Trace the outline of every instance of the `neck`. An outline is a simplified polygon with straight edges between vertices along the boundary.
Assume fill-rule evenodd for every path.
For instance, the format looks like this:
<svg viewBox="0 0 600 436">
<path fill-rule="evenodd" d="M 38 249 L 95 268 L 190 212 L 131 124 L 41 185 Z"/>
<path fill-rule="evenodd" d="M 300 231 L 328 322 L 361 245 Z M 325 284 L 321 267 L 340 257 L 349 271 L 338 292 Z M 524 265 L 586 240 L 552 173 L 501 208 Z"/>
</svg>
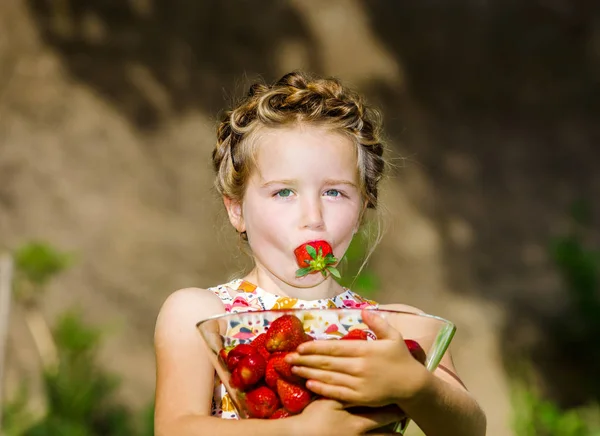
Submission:
<svg viewBox="0 0 600 436">
<path fill-rule="evenodd" d="M 316 282 L 314 286 L 304 287 L 300 287 L 275 276 L 269 271 L 260 265 L 258 265 L 243 279 L 256 285 L 262 289 L 272 294 L 307 300 L 312 300 L 332 298 L 343 291 L 343 287 L 330 276 L 320 281 Z"/>
</svg>

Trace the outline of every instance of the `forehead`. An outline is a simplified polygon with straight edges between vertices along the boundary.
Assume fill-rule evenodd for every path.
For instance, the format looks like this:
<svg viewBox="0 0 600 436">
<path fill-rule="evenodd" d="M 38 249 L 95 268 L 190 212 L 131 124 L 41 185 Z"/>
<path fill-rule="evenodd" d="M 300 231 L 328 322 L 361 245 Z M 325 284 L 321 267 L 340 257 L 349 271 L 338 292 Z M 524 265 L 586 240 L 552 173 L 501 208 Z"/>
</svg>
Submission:
<svg viewBox="0 0 600 436">
<path fill-rule="evenodd" d="M 288 179 L 292 174 L 315 175 L 325 173 L 329 176 L 334 175 L 355 178 L 357 170 L 357 150 L 353 141 L 346 135 L 321 126 L 300 125 L 291 127 L 264 129 L 257 135 L 255 153 L 257 170 L 263 178 L 275 177 L 284 173 Z"/>
</svg>

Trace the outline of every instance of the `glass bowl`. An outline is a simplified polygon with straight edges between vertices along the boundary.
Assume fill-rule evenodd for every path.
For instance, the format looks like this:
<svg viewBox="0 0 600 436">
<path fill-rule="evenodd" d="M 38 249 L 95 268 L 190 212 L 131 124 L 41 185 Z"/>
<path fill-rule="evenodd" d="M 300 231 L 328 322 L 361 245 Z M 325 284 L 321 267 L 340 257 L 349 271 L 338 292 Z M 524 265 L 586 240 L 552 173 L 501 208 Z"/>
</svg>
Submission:
<svg viewBox="0 0 600 436">
<path fill-rule="evenodd" d="M 302 380 L 287 372 L 280 362 L 284 353 L 295 349 L 298 343 L 308 340 L 348 339 L 353 336 L 357 339 L 376 340 L 375 336 L 362 321 L 362 309 L 287 309 L 283 310 L 251 311 L 217 315 L 197 323 L 197 327 L 209 351 L 210 359 L 240 418 L 280 418 L 298 413 L 316 397 L 302 386 Z M 375 312 L 401 333 L 413 355 L 431 371 L 435 370 L 450 344 L 456 330 L 455 324 L 433 315 L 377 309 L 366 309 Z M 387 429 L 403 434 L 410 420 L 406 418 Z M 281 336 L 283 331 L 295 331 L 295 335 Z"/>
</svg>

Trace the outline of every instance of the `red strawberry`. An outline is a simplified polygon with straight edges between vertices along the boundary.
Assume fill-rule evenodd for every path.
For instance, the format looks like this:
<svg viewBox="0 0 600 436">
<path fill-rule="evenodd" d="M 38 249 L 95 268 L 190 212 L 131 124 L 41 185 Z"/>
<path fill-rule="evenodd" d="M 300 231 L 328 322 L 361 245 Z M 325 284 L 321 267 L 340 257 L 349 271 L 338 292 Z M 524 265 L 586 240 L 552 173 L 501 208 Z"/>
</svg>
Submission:
<svg viewBox="0 0 600 436">
<path fill-rule="evenodd" d="M 260 381 L 264 377 L 267 364 L 266 360 L 257 351 L 244 357 L 236 366 L 232 373 L 231 384 L 235 387 L 242 390 L 246 390 Z"/>
<path fill-rule="evenodd" d="M 257 348 L 264 345 L 266 341 L 266 333 L 262 333 L 255 338 L 254 339 L 251 343 L 251 345 Z"/>
<path fill-rule="evenodd" d="M 267 349 L 263 346 L 258 349 L 259 354 L 261 354 L 265 360 L 267 360 L 269 359 L 271 355 Z"/>
<path fill-rule="evenodd" d="M 273 415 L 271 415 L 269 419 L 280 419 L 292 416 L 288 411 L 282 408 L 274 412 Z"/>
<path fill-rule="evenodd" d="M 281 404 L 275 392 L 266 386 L 261 386 L 245 394 L 245 401 L 246 409 L 251 417 L 263 419 L 271 417 L 280 406 Z"/>
<path fill-rule="evenodd" d="M 273 355 L 269 362 L 275 370 L 281 377 L 287 381 L 294 383 L 301 384 L 302 382 L 302 378 L 292 373 L 292 366 L 285 361 L 285 356 L 289 353 L 284 352 L 282 353 L 277 353 Z"/>
<path fill-rule="evenodd" d="M 231 347 L 223 347 L 219 352 L 218 357 L 219 355 L 219 359 L 226 367 L 227 365 L 227 358 L 228 354 L 231 349 Z"/>
<path fill-rule="evenodd" d="M 235 388 L 240 390 L 244 390 L 245 388 L 244 382 L 241 378 L 240 373 L 236 371 L 234 370 L 231 374 L 230 382 L 231 386 Z"/>
<path fill-rule="evenodd" d="M 230 372 L 233 371 L 240 361 L 247 355 L 257 353 L 257 349 L 248 344 L 239 344 L 231 349 L 227 355 L 227 365 Z"/>
<path fill-rule="evenodd" d="M 296 272 L 296 277 L 302 277 L 308 274 L 320 272 L 326 277 L 328 271 L 337 278 L 341 278 L 339 271 L 334 266 L 339 261 L 334 256 L 331 247 L 328 242 L 322 240 L 309 242 L 301 245 L 294 250 L 297 263 L 300 268 Z"/>
<path fill-rule="evenodd" d="M 341 338 L 339 339 L 344 340 L 367 340 L 368 336 L 366 332 L 364 330 L 356 329 L 351 331 Z"/>
<path fill-rule="evenodd" d="M 266 333 L 266 338 L 265 347 L 270 353 L 281 351 L 294 351 L 300 343 L 305 342 L 305 333 L 303 329 L 303 324 L 301 320 L 295 316 L 287 314 L 289 315 L 283 315 L 272 322 Z"/>
<path fill-rule="evenodd" d="M 277 382 L 277 392 L 282 403 L 286 410 L 292 413 L 299 413 L 310 403 L 311 397 L 311 393 L 303 387 L 286 381 L 280 378 Z"/>
<path fill-rule="evenodd" d="M 274 356 L 280 353 L 274 353 L 267 363 L 265 374 L 265 382 L 270 388 L 277 389 L 277 380 L 281 379 L 281 375 L 277 371 L 275 368 L 275 361 Z"/>
<path fill-rule="evenodd" d="M 404 341 L 412 356 L 418 361 L 422 364 L 424 365 L 426 361 L 426 354 L 425 352 L 418 342 L 417 342 L 413 340 L 407 339 Z"/>
<path fill-rule="evenodd" d="M 252 346 L 256 348 L 263 357 L 267 360 L 271 357 L 269 352 L 265 347 L 266 337 L 266 333 L 262 333 L 254 339 L 251 343 Z"/>
</svg>

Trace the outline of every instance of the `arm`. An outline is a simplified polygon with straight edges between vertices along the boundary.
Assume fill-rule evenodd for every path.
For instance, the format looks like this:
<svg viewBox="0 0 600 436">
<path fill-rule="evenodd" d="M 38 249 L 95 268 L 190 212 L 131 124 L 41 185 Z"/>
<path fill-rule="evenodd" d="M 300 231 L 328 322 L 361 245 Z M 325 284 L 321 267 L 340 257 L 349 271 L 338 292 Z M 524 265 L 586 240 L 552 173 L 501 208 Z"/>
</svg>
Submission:
<svg viewBox="0 0 600 436">
<path fill-rule="evenodd" d="M 426 370 L 422 371 L 420 379 L 422 383 L 422 388 L 417 396 L 407 401 L 399 402 L 398 405 L 416 422 L 426 435 L 431 436 L 441 435 L 446 436 L 481 436 L 486 434 L 486 418 L 484 413 L 458 376 L 452 360 L 449 349 L 444 356 L 439 367 L 433 374 Z M 380 307 L 384 309 L 407 311 L 418 313 L 424 313 L 420 310 L 406 305 L 391 304 Z"/>
<path fill-rule="evenodd" d="M 212 292 L 201 289 L 183 289 L 172 294 L 165 302 L 158 316 L 155 333 L 155 346 L 157 370 L 156 390 L 155 429 L 157 436 L 198 436 L 203 435 L 238 436 L 239 434 L 268 436 L 293 435 L 298 434 L 295 419 L 275 420 L 229 420 L 212 417 L 209 412 L 213 393 L 214 369 L 208 358 L 208 351 L 194 325 L 200 320 L 224 312 L 222 302 Z"/>
<path fill-rule="evenodd" d="M 419 394 L 409 400 L 399 401 L 398 405 L 410 416 L 427 436 L 484 436 L 486 432 L 486 416 L 475 400 L 461 385 L 457 386 L 455 381 L 446 381 L 441 377 L 434 375 L 423 369 L 423 386 Z"/>
<path fill-rule="evenodd" d="M 363 310 L 363 320 L 377 337 L 377 341 L 311 341 L 300 344 L 295 353 L 287 354 L 286 361 L 293 365 L 292 372 L 307 379 L 307 387 L 317 394 L 348 404 L 375 407 L 391 404 L 399 406 L 409 417 L 415 421 L 428 436 L 484 436 L 486 423 L 484 414 L 456 376 L 449 353 L 444 361 L 444 369 L 432 374 L 419 362 L 413 358 L 404 344 L 401 331 L 409 337 L 418 337 L 424 334 L 423 328 L 411 323 L 394 326 L 371 310 Z"/>
<path fill-rule="evenodd" d="M 160 428 L 156 428 L 155 436 L 193 436 L 208 435 L 231 436 L 247 435 L 266 436 L 297 435 L 300 433 L 291 429 L 290 421 L 295 421 L 292 419 L 264 420 L 255 419 L 243 420 L 237 420 L 223 419 L 215 417 L 189 414 L 180 416 L 177 420 L 173 421 L 167 426 Z"/>
<path fill-rule="evenodd" d="M 197 321 L 225 312 L 220 299 L 210 292 L 202 289 L 185 289 L 176 292 L 169 297 L 160 310 L 155 330 L 155 347 L 157 363 L 157 376 L 155 422 L 155 435 L 160 436 L 198 436 L 202 435 L 237 436 L 241 434 L 248 436 L 300 436 L 361 435 L 399 420 L 400 416 L 396 406 L 354 415 L 348 412 L 340 402 L 326 400 L 314 401 L 299 415 L 279 420 L 261 420 L 257 419 L 233 420 L 219 418 L 210 416 L 210 407 L 213 393 L 214 369 L 208 358 L 208 351 L 195 327 Z"/>
</svg>

